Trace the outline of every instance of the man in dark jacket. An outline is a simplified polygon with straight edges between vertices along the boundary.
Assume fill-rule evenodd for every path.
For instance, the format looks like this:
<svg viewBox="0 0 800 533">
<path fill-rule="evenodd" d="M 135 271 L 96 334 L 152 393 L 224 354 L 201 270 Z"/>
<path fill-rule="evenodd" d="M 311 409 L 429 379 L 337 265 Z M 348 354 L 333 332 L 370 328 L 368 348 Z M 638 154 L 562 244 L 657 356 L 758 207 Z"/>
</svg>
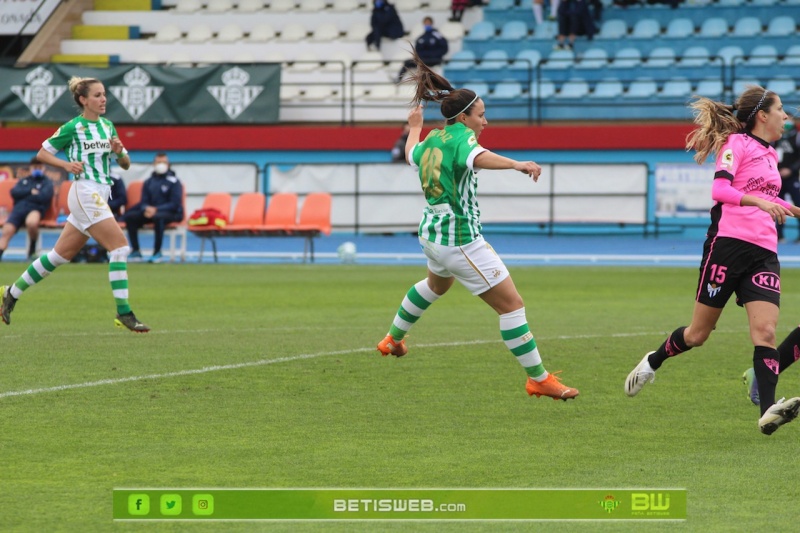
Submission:
<svg viewBox="0 0 800 533">
<path fill-rule="evenodd" d="M 123 221 L 124 209 L 127 203 L 127 193 L 125 185 L 120 175 L 112 170 L 112 171 L 109 175 L 113 182 L 111 189 L 110 197 L 107 203 L 114 214 L 115 219 L 118 221 Z"/>
<path fill-rule="evenodd" d="M 157 263 L 163 260 L 161 250 L 165 228 L 168 223 L 183 220 L 183 186 L 169 166 L 168 156 L 164 153 L 158 153 L 154 161 L 154 171 L 143 185 L 141 202 L 133 207 L 124 215 L 123 219 L 126 224 L 132 249 L 128 259 L 135 261 L 142 259 L 138 237 L 138 230 L 147 223 L 154 223 L 154 244 L 153 255 L 148 261 L 152 263 Z"/>
<path fill-rule="evenodd" d="M 403 37 L 405 33 L 402 22 L 394 6 L 384 0 L 374 0 L 374 5 L 371 16 L 371 31 L 366 38 L 366 42 L 368 50 L 372 47 L 380 51 L 381 41 L 382 38 L 397 39 Z"/>
<path fill-rule="evenodd" d="M 28 177 L 22 178 L 14 185 L 10 192 L 14 202 L 13 209 L 3 225 L 0 237 L 0 259 L 8 246 L 10 240 L 23 225 L 26 227 L 29 239 L 29 245 L 28 254 L 29 258 L 35 255 L 39 232 L 39 223 L 51 204 L 54 193 L 53 183 L 45 174 L 45 166 L 34 157 L 30 163 Z"/>
<path fill-rule="evenodd" d="M 415 48 L 418 54 L 425 64 L 430 67 L 436 66 L 441 64 L 449 49 L 447 40 L 433 25 L 433 19 L 427 16 L 423 19 L 424 33 L 418 37 L 415 43 Z M 397 80 L 398 84 L 402 80 L 406 71 L 415 67 L 415 61 L 410 59 L 405 62 L 398 75 Z"/>
</svg>

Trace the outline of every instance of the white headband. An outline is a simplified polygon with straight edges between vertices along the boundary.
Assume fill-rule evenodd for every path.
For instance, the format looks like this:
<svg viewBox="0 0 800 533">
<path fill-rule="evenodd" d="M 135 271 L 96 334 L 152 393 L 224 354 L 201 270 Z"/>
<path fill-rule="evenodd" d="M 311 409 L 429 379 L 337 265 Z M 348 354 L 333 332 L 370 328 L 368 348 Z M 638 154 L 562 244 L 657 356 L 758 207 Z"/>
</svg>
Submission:
<svg viewBox="0 0 800 533">
<path fill-rule="evenodd" d="M 477 93 L 476 96 L 460 111 L 453 116 L 445 119 L 448 120 L 448 121 L 454 119 L 460 115 L 460 114 L 465 112 L 478 98 L 478 97 Z"/>
<path fill-rule="evenodd" d="M 750 120 L 756 113 L 761 107 L 769 91 L 767 90 L 766 89 L 756 107 L 752 110 L 745 123 L 749 122 Z"/>
</svg>

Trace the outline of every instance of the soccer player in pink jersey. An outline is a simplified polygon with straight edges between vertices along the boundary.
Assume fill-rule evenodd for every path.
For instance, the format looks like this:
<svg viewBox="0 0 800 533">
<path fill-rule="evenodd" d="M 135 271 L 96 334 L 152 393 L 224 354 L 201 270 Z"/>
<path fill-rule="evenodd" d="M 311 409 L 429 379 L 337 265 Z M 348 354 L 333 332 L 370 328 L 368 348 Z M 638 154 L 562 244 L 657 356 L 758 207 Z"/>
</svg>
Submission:
<svg viewBox="0 0 800 533">
<path fill-rule="evenodd" d="M 758 86 L 748 86 L 732 107 L 703 97 L 696 97 L 691 105 L 697 127 L 687 138 L 687 149 L 696 151 L 694 158 L 701 165 L 711 153 L 716 155 L 716 168 L 712 190 L 711 221 L 704 246 L 691 323 L 673 331 L 657 350 L 648 352 L 627 377 L 624 388 L 628 397 L 637 395 L 647 382 L 653 382 L 656 372 L 666 360 L 703 344 L 709 337 L 730 297 L 735 293 L 737 303 L 746 309 L 753 346 L 753 370 L 758 382 L 761 412 L 758 424 L 761 432 L 768 435 L 797 416 L 800 411 L 800 397 L 775 401 L 780 360 L 775 333 L 779 314 L 780 292 L 780 266 L 777 254 L 777 233 L 775 223 L 783 224 L 788 216 L 800 217 L 800 209 L 777 197 L 781 187 L 777 153 L 770 144 L 781 137 L 787 117 L 779 95 Z"/>
</svg>

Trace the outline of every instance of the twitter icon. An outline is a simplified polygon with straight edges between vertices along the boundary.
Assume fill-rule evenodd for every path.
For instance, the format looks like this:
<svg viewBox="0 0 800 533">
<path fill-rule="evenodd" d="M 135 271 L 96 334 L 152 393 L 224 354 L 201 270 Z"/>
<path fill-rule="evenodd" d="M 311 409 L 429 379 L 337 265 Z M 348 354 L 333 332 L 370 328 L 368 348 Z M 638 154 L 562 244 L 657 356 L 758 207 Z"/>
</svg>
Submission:
<svg viewBox="0 0 800 533">
<path fill-rule="evenodd" d="M 176 494 L 162 494 L 160 498 L 160 511 L 162 515 L 171 516 L 180 515 L 182 510 L 182 499 L 180 495 Z"/>
</svg>

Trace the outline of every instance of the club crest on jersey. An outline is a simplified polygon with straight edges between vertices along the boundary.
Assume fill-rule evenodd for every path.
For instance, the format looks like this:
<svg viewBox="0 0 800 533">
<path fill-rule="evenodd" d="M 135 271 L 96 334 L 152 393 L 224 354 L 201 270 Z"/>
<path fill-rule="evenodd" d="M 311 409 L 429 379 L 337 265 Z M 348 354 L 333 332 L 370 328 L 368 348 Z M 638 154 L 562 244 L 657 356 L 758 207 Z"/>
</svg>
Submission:
<svg viewBox="0 0 800 533">
<path fill-rule="evenodd" d="M 755 274 L 752 278 L 752 281 L 757 287 L 779 293 L 781 292 L 780 279 L 778 275 L 772 272 L 763 272 Z"/>
<path fill-rule="evenodd" d="M 37 118 L 41 118 L 59 98 L 66 91 L 66 87 L 49 85 L 53 79 L 53 75 L 49 71 L 42 67 L 38 66 L 26 75 L 25 80 L 29 85 L 19 85 L 11 86 L 11 92 L 17 95 L 33 114 Z"/>
<path fill-rule="evenodd" d="M 729 148 L 723 152 L 720 158 L 720 166 L 728 169 L 732 168 L 734 158 L 732 149 Z"/>
<path fill-rule="evenodd" d="M 712 283 L 708 283 L 707 286 L 707 291 L 709 295 L 709 297 L 713 298 L 714 297 L 720 292 L 721 288 L 722 287 Z"/>
<path fill-rule="evenodd" d="M 150 75 L 144 70 L 137 66 L 122 76 L 126 86 L 114 86 L 110 87 L 110 91 L 120 102 L 134 120 L 138 120 L 152 105 L 164 91 L 164 87 L 158 86 L 149 86 L 151 79 Z"/>
<path fill-rule="evenodd" d="M 234 119 L 247 109 L 263 90 L 263 87 L 257 86 L 247 86 L 250 76 L 247 72 L 237 66 L 226 71 L 221 76 L 221 80 L 224 86 L 210 86 L 206 88 L 222 107 L 227 115 L 232 119 Z"/>
<path fill-rule="evenodd" d="M 468 145 L 471 146 L 477 145 L 477 140 L 475 136 L 476 135 L 471 135 L 468 139 Z"/>
</svg>

